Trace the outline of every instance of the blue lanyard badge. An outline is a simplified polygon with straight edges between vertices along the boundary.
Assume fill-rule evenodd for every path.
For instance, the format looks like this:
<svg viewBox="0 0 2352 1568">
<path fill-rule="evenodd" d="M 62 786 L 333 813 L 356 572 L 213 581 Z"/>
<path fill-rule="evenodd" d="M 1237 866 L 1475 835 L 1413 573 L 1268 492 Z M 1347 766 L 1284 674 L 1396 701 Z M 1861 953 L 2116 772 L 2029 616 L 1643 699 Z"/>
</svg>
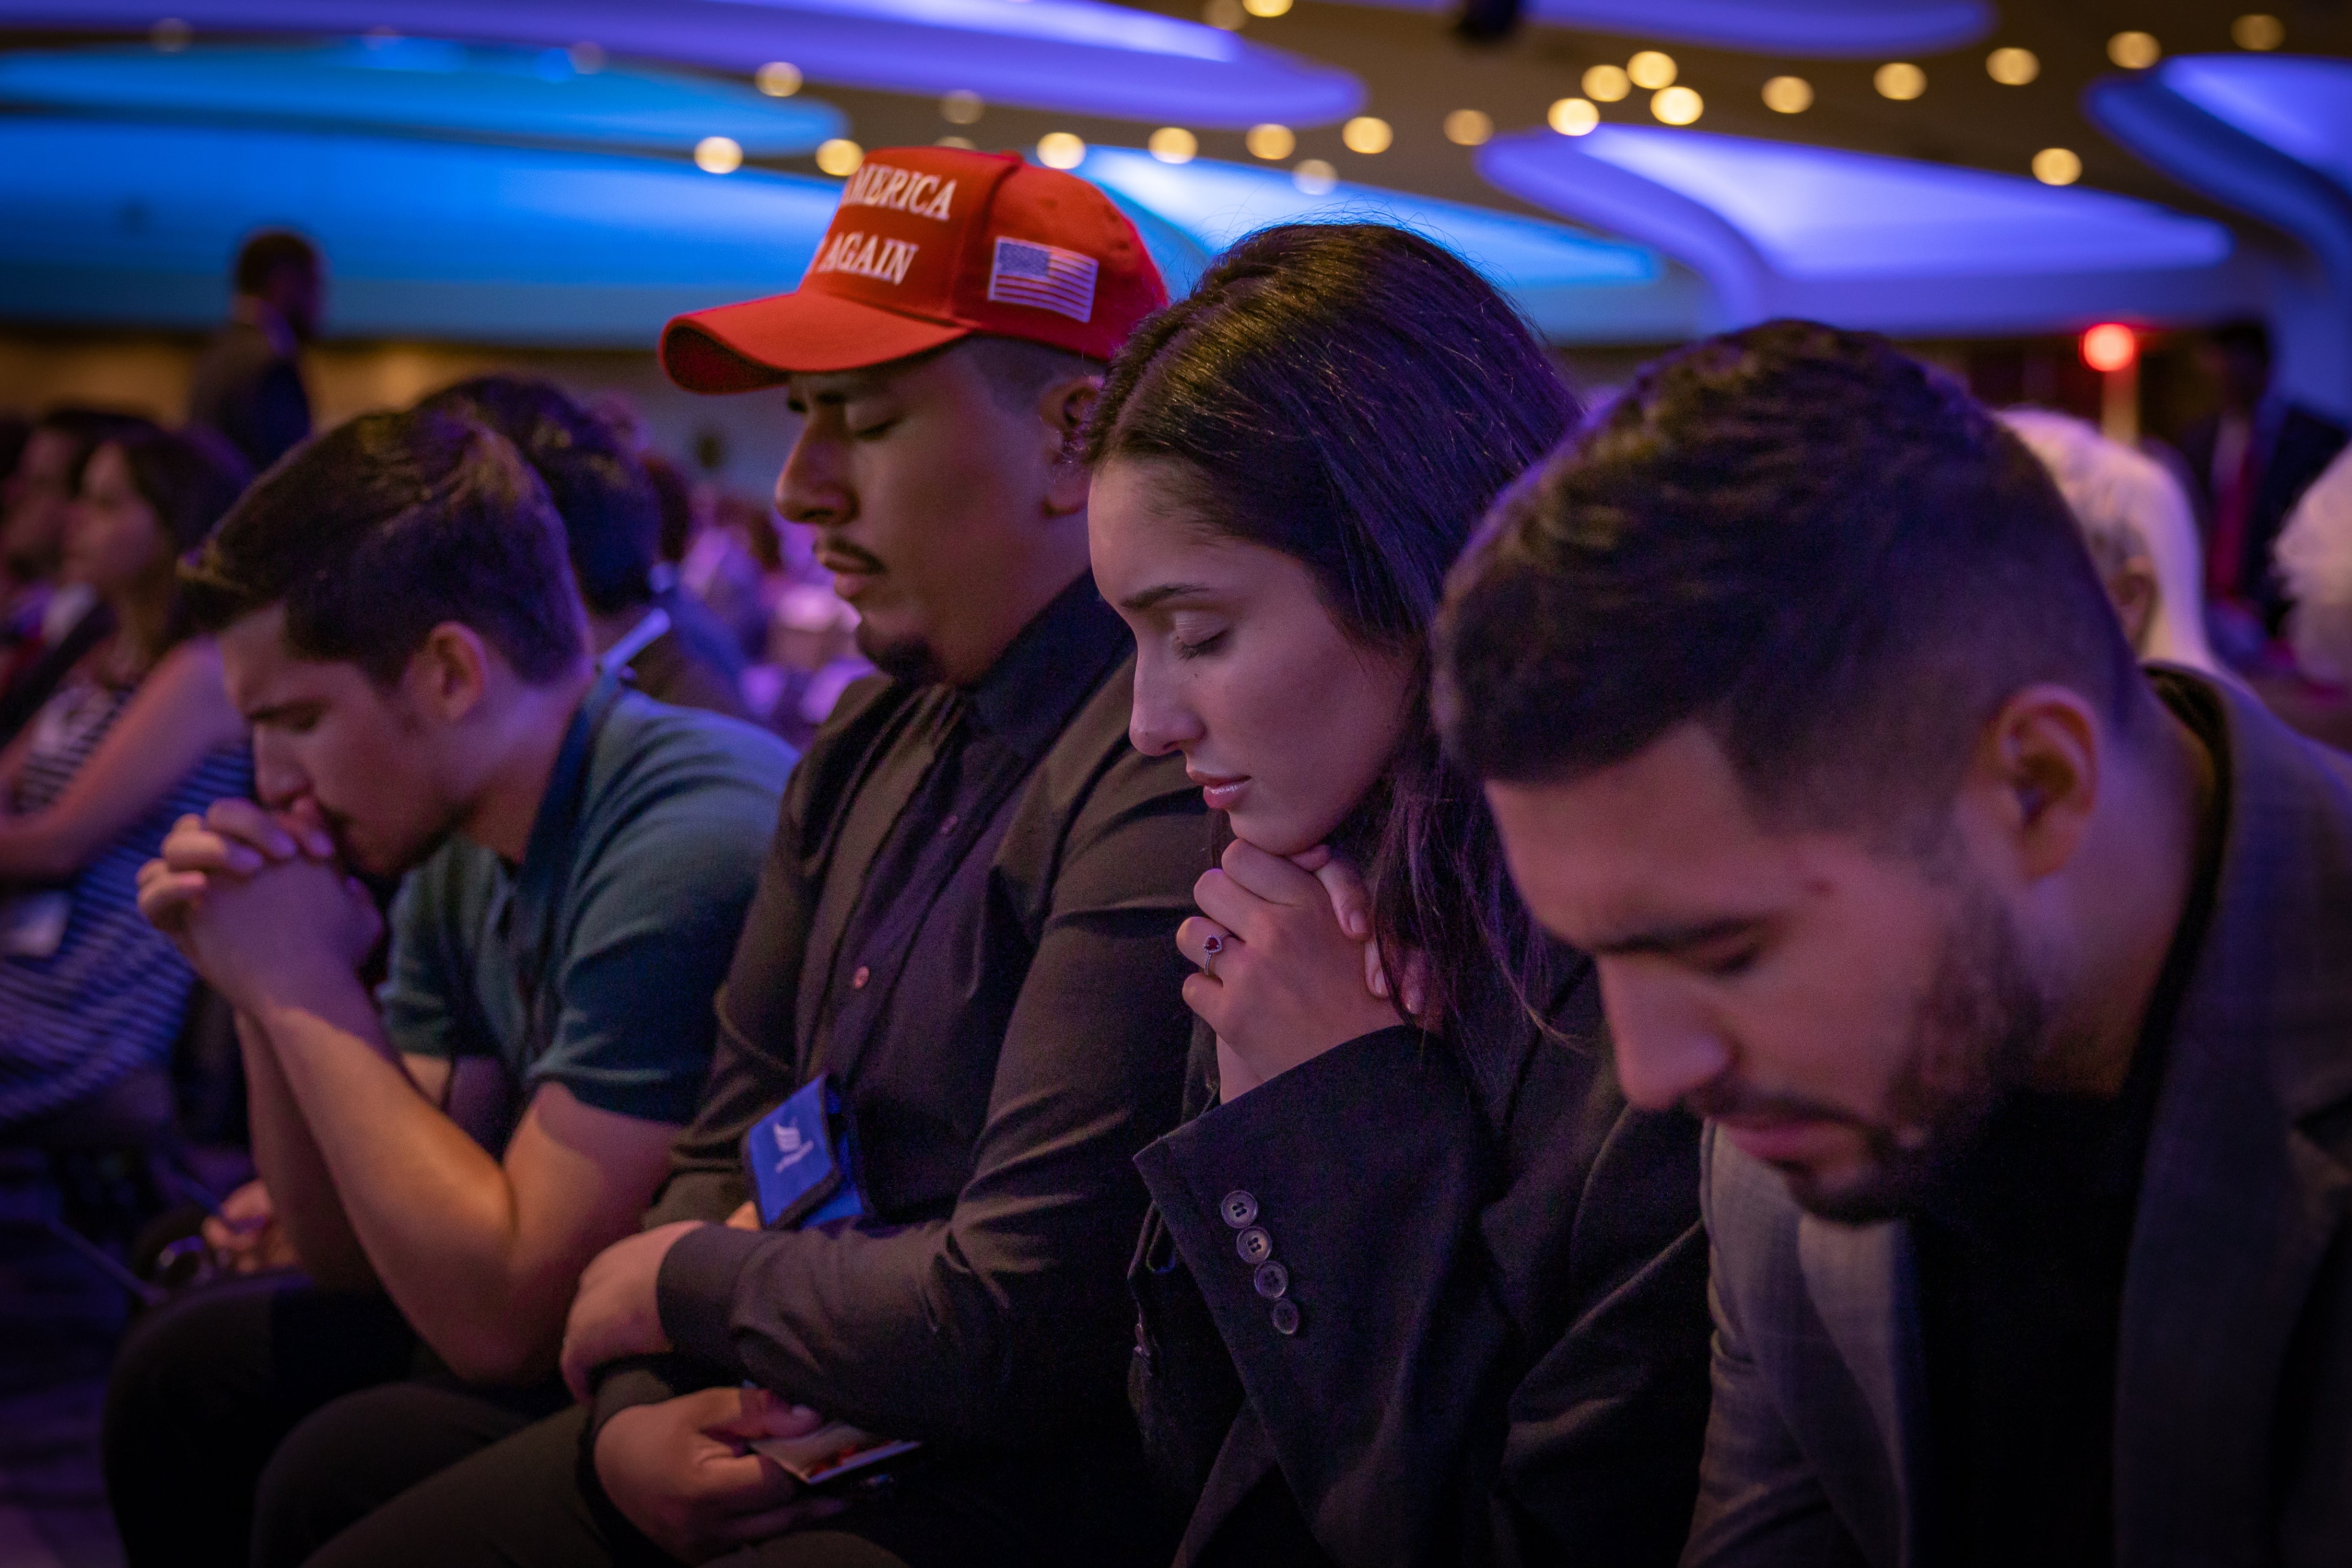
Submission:
<svg viewBox="0 0 2352 1568">
<path fill-rule="evenodd" d="M 743 1157 L 763 1227 L 773 1229 L 795 1229 L 839 1218 L 863 1216 L 866 1212 L 856 1178 L 854 1137 L 829 1079 L 822 1076 L 804 1086 L 752 1127 L 743 1139 Z"/>
</svg>

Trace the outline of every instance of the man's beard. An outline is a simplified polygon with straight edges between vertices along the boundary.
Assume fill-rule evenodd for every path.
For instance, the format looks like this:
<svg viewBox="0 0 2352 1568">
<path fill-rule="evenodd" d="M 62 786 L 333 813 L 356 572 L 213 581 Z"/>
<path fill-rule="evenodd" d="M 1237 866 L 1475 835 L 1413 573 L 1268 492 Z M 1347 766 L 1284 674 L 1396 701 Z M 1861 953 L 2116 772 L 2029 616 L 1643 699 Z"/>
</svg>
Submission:
<svg viewBox="0 0 2352 1568">
<path fill-rule="evenodd" d="M 1889 1097 L 1887 1123 L 1861 1127 L 1870 1154 L 1864 1176 L 1830 1192 L 1800 1173 L 1790 1176 L 1790 1193 L 1811 1213 L 1843 1224 L 1863 1224 L 1915 1215 L 1934 1196 L 1952 1168 L 1978 1139 L 1997 1103 L 2021 1084 L 2049 1046 L 2052 1008 L 2008 911 L 1989 892 L 1971 883 L 1956 902 L 1935 973 L 1914 1007 L 1903 1066 Z"/>
<path fill-rule="evenodd" d="M 929 643 L 919 636 L 885 639 L 873 633 L 871 622 L 860 622 L 856 633 L 856 641 L 861 654 L 884 674 L 913 685 L 939 684 L 945 679 L 934 650 Z"/>
<path fill-rule="evenodd" d="M 1934 973 L 1912 1008 L 1901 1064 L 1883 1121 L 1864 1121 L 1843 1108 L 1799 1097 L 1747 1091 L 1735 1082 L 1712 1087 L 1688 1098 L 1686 1109 L 1706 1118 L 1763 1113 L 1836 1122 L 1860 1136 L 1865 1147 L 1861 1173 L 1830 1185 L 1808 1168 L 1778 1167 L 1796 1201 L 1810 1213 L 1838 1223 L 1861 1225 L 1915 1215 L 1934 1196 L 1974 1143 L 1999 1101 L 2021 1084 L 2049 1047 L 2053 1011 L 2008 912 L 1990 893 L 1970 882 L 1953 901 Z"/>
</svg>

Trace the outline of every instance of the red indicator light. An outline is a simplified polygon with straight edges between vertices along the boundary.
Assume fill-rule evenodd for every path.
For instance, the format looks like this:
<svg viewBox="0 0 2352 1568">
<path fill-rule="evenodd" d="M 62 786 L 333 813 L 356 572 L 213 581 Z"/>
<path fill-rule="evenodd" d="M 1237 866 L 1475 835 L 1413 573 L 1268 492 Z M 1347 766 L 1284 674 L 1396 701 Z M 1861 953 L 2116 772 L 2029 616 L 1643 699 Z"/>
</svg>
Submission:
<svg viewBox="0 0 2352 1568">
<path fill-rule="evenodd" d="M 2128 369 L 2136 363 L 2138 353 L 2138 344 L 2136 333 L 2129 326 L 2112 322 L 2092 326 L 2082 334 L 2080 348 L 2082 359 L 2090 368 L 2105 373 L 2114 373 Z"/>
</svg>

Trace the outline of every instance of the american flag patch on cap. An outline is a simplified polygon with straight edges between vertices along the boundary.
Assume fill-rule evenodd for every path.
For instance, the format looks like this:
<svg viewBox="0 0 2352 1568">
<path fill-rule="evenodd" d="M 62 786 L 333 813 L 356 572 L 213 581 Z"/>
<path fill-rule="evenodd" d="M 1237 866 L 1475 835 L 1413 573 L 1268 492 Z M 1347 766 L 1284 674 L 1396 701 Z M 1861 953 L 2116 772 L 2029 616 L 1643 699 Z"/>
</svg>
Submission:
<svg viewBox="0 0 2352 1568">
<path fill-rule="evenodd" d="M 995 240 L 993 260 L 987 297 L 990 301 L 1024 305 L 1055 311 L 1083 322 L 1091 320 L 1097 271 L 1097 261 L 1082 254 L 1036 242 L 1001 237 Z"/>
</svg>

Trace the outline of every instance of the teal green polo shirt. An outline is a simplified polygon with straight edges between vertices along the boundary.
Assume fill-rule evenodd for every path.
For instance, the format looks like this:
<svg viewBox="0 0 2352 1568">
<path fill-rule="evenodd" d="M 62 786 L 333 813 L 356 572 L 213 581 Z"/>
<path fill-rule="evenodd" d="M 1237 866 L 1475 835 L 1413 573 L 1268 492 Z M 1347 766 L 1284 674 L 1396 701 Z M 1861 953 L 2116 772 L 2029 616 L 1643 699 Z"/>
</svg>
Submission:
<svg viewBox="0 0 2352 1568">
<path fill-rule="evenodd" d="M 714 997 L 730 963 L 795 753 L 769 732 L 709 713 L 665 706 L 602 680 L 572 719 L 520 866 L 455 835 L 405 879 L 392 908 L 389 974 L 378 994 L 391 1042 L 400 1051 L 437 1058 L 494 1057 L 515 1089 L 516 1116 L 540 1084 L 559 1082 L 583 1104 L 657 1122 L 690 1121 L 707 1075 L 716 1033 Z"/>
</svg>

